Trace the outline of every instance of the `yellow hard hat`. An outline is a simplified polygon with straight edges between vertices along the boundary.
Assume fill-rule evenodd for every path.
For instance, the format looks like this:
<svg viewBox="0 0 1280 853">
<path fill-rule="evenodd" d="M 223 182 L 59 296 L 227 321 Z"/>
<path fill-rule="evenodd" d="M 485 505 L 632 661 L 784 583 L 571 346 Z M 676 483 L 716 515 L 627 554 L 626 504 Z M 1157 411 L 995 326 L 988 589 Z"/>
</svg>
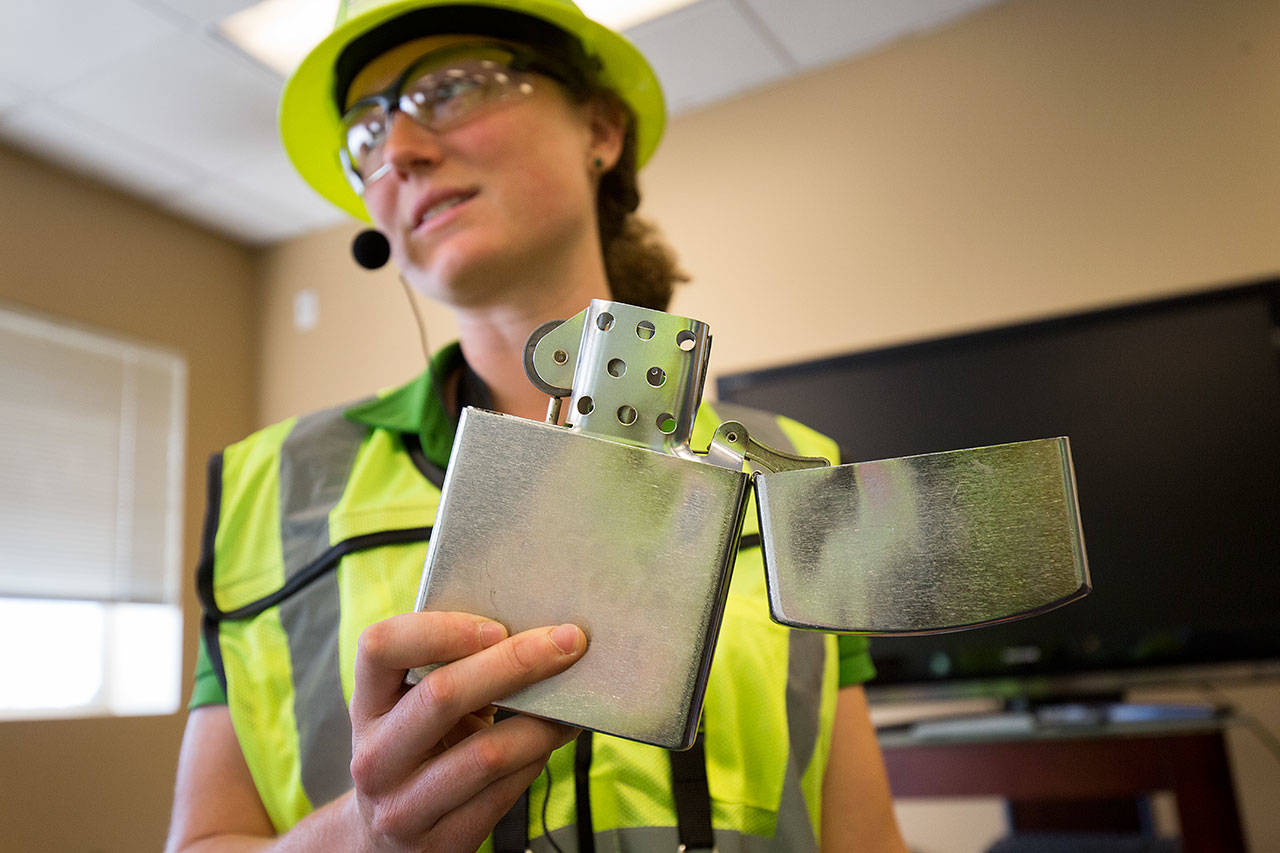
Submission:
<svg viewBox="0 0 1280 853">
<path fill-rule="evenodd" d="M 341 141 L 340 102 L 351 79 L 343 79 L 339 65 L 349 47 L 367 37 L 380 44 L 379 33 L 392 35 L 380 49 L 394 47 L 399 18 L 416 26 L 406 27 L 400 42 L 432 33 L 489 35 L 510 38 L 509 34 L 475 29 L 505 12 L 521 14 L 576 38 L 585 53 L 600 62 L 600 82 L 621 97 L 636 118 L 637 165 L 645 163 L 659 142 L 665 123 L 665 102 L 656 76 L 644 56 L 623 36 L 588 18 L 569 0 L 342 0 L 334 30 L 309 52 L 287 82 L 281 100 L 279 121 L 284 148 L 300 175 L 325 198 L 359 219 L 369 219 L 363 202 L 349 184 L 338 156 Z"/>
</svg>

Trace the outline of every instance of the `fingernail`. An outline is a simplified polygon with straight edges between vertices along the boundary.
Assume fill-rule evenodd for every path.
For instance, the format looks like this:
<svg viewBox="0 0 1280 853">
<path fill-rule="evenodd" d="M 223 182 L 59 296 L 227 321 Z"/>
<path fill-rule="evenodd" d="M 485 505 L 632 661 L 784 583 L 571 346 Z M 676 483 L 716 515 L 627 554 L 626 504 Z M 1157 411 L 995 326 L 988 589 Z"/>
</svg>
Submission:
<svg viewBox="0 0 1280 853">
<path fill-rule="evenodd" d="M 487 648 L 501 641 L 506 638 L 507 634 L 506 628 L 499 623 L 492 621 L 482 622 L 479 628 L 482 646 Z"/>
<path fill-rule="evenodd" d="M 567 654 L 575 652 L 578 648 L 581 633 L 578 627 L 572 624 L 564 624 L 552 629 L 549 633 L 550 638 L 561 652 Z"/>
</svg>

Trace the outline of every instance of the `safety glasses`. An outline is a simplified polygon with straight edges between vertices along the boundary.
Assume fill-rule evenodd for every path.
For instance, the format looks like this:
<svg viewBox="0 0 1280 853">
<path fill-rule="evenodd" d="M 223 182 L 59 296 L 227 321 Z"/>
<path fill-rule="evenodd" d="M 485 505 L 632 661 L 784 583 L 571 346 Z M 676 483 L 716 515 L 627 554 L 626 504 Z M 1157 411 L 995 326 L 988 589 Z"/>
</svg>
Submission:
<svg viewBox="0 0 1280 853">
<path fill-rule="evenodd" d="M 442 132 L 461 125 L 497 104 L 528 97 L 535 91 L 535 76 L 550 77 L 572 88 L 582 81 L 571 69 L 532 51 L 501 43 L 474 43 L 448 46 L 430 52 L 411 63 L 395 82 L 382 91 L 358 100 L 341 116 L 343 140 L 338 154 L 351 185 L 358 194 L 391 170 L 391 164 L 385 160 L 385 141 L 395 113 L 401 112 L 432 132 Z"/>
</svg>

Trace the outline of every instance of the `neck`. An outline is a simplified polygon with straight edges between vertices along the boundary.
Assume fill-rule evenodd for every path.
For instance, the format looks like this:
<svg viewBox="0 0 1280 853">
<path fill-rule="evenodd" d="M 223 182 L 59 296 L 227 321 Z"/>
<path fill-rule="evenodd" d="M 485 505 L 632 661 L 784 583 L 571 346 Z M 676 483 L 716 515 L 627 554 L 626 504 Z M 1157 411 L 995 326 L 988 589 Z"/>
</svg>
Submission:
<svg viewBox="0 0 1280 853">
<path fill-rule="evenodd" d="M 568 319 L 586 308 L 592 298 L 610 298 L 602 260 L 597 248 L 594 253 L 584 253 L 578 263 L 558 265 L 546 274 L 525 271 L 520 280 L 501 289 L 498 297 L 477 305 L 455 306 L 454 311 L 458 324 L 461 347 L 469 365 L 488 387 L 495 410 L 540 421 L 546 416 L 548 397 L 533 386 L 525 374 L 523 360 L 525 342 L 533 330 L 547 321 Z"/>
</svg>

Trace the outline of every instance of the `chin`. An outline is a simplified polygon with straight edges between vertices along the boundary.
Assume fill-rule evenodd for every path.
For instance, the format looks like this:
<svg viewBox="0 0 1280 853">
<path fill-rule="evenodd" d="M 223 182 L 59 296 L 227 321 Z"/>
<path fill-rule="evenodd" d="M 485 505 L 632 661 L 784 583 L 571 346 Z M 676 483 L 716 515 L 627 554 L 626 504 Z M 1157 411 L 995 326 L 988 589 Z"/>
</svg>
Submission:
<svg viewBox="0 0 1280 853">
<path fill-rule="evenodd" d="M 426 257 L 410 258 L 410 264 L 402 269 L 410 284 L 423 295 L 451 306 L 459 308 L 491 303 L 497 298 L 520 294 L 519 283 L 529 269 L 537 267 L 536 252 L 514 250 L 510 241 L 490 239 L 474 234 L 456 235 L 434 247 Z"/>
<path fill-rule="evenodd" d="M 414 267 L 404 271 L 405 278 L 416 291 L 428 298 L 454 308 L 462 308 L 485 304 L 504 291 L 510 278 L 498 275 L 495 264 L 471 260 L 464 263 L 458 262 L 438 261 L 424 267 Z"/>
</svg>

